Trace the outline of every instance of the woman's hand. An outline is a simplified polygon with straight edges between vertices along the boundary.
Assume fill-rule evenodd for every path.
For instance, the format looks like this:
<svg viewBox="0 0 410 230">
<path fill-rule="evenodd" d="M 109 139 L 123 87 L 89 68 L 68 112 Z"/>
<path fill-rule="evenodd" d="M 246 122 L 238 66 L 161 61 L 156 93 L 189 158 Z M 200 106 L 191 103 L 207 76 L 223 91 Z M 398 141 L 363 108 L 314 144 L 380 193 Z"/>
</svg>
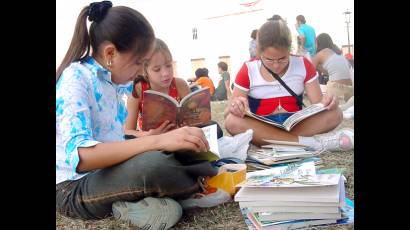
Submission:
<svg viewBox="0 0 410 230">
<path fill-rule="evenodd" d="M 207 141 L 201 128 L 184 126 L 184 127 L 176 129 L 169 132 L 158 135 L 159 149 L 163 151 L 167 151 L 172 152 L 180 150 L 190 150 L 198 152 L 205 152 L 209 150 L 209 145 Z"/>
<path fill-rule="evenodd" d="M 247 98 L 241 96 L 237 96 L 232 98 L 229 105 L 228 104 L 229 112 L 232 113 L 234 115 L 242 118 L 245 114 L 248 109 L 248 102 Z"/>
<path fill-rule="evenodd" d="M 336 100 L 336 96 L 329 94 L 325 94 L 323 97 L 323 98 L 321 102 L 327 110 L 332 110 L 337 108 L 338 106 L 338 101 Z"/>
</svg>

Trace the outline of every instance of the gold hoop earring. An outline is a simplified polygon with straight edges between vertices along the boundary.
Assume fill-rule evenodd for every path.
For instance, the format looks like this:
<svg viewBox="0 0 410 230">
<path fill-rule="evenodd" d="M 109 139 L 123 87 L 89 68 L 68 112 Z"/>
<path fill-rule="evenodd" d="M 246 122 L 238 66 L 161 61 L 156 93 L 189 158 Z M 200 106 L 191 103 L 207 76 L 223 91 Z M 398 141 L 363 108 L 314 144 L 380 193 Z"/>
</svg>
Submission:
<svg viewBox="0 0 410 230">
<path fill-rule="evenodd" d="M 107 63 L 107 67 L 110 68 L 111 68 L 112 64 L 112 61 L 110 59 Z"/>
</svg>

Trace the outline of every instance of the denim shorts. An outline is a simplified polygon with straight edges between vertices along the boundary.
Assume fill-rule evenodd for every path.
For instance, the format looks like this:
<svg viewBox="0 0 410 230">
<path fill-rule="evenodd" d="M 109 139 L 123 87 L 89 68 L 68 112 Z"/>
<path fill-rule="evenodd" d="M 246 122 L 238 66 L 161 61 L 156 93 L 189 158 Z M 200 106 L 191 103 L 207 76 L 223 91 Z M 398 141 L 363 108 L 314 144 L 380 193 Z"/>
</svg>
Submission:
<svg viewBox="0 0 410 230">
<path fill-rule="evenodd" d="M 286 112 L 284 113 L 280 113 L 272 115 L 267 116 L 263 116 L 266 118 L 270 120 L 272 120 L 278 123 L 283 124 L 284 121 L 292 115 L 295 114 L 290 112 Z"/>
</svg>

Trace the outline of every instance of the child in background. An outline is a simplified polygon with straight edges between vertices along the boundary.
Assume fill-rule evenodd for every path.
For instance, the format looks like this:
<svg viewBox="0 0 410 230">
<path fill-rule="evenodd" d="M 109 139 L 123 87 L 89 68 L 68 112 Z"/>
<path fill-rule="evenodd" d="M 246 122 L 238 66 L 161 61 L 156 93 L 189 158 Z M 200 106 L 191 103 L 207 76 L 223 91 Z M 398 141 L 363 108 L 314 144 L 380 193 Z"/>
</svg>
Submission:
<svg viewBox="0 0 410 230">
<path fill-rule="evenodd" d="M 316 150 L 324 149 L 329 150 L 349 150 L 353 148 L 353 129 L 341 129 L 334 133 L 324 134 L 336 128 L 342 122 L 342 113 L 338 106 L 334 96 L 327 94 L 323 97 L 320 89 L 315 68 L 309 60 L 302 56 L 290 55 L 291 41 L 291 33 L 284 20 L 269 20 L 258 30 L 257 43 L 259 58 L 245 62 L 239 71 L 235 80 L 235 87 L 230 101 L 225 111 L 225 127 L 230 134 L 235 135 L 250 129 L 254 130 L 252 142 L 259 146 L 267 143 L 262 139 L 269 139 L 298 142 Z M 308 98 L 312 104 L 321 102 L 328 110 L 312 116 L 299 123 L 289 132 L 263 122 L 245 116 L 245 112 L 249 109 L 258 115 L 267 116 L 278 122 L 282 122 L 294 113 L 300 110 L 296 99 L 271 75 L 276 74 L 298 95 L 302 95 L 305 90 Z"/>
<path fill-rule="evenodd" d="M 165 42 L 157 38 L 155 41 L 154 53 L 144 65 L 144 76 L 139 76 L 134 82 L 132 96 L 128 97 L 127 104 L 128 117 L 127 117 L 125 125 L 125 133 L 128 135 L 133 135 L 138 137 L 146 135 L 151 135 L 160 134 L 176 128 L 175 124 L 171 123 L 168 121 L 164 122 L 161 126 L 156 129 L 152 129 L 148 131 L 138 131 L 135 129 L 141 130 L 142 126 L 142 114 L 144 95 L 144 91 L 149 90 L 153 90 L 167 94 L 177 100 L 178 102 L 190 92 L 190 90 L 187 84 L 184 80 L 173 76 L 172 55 L 168 47 Z"/>
<path fill-rule="evenodd" d="M 207 68 L 198 68 L 195 72 L 196 78 L 192 78 L 187 80 L 190 82 L 191 82 L 190 87 L 200 86 L 201 88 L 208 87 L 210 90 L 211 97 L 214 93 L 215 89 L 214 85 L 212 81 L 209 77 L 208 74 L 209 72 Z"/>
</svg>

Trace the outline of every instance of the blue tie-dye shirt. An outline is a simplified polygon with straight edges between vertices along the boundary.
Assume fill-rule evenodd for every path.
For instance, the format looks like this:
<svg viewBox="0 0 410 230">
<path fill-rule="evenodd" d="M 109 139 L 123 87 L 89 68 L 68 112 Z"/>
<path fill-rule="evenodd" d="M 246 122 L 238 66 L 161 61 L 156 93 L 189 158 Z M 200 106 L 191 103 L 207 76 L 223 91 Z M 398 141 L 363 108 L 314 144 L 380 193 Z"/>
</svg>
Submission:
<svg viewBox="0 0 410 230">
<path fill-rule="evenodd" d="M 132 82 L 125 85 L 118 85 L 112 82 L 111 77 L 111 73 L 99 64 L 91 56 L 84 61 L 73 63 L 64 70 L 56 85 L 56 184 L 68 180 L 76 180 L 86 175 L 88 173 L 77 173 L 76 168 L 79 162 L 78 147 L 90 147 L 102 142 L 111 142 L 124 140 L 124 125 L 127 114 L 124 100 L 121 98 L 126 94 L 130 94 L 132 89 Z"/>
</svg>

